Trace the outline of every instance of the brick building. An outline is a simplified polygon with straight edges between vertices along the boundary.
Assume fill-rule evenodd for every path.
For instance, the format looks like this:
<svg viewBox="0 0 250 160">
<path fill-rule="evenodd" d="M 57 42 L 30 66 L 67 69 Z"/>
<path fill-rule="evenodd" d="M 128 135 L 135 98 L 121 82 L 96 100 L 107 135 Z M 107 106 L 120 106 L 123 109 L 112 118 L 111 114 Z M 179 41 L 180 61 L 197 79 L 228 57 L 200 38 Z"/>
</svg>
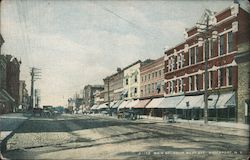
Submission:
<svg viewBox="0 0 250 160">
<path fill-rule="evenodd" d="M 104 83 L 104 102 L 108 102 L 108 95 L 110 99 L 110 101 L 117 101 L 121 99 L 122 97 L 123 85 L 123 81 L 124 73 L 122 69 L 118 68 L 116 73 L 109 76 L 103 79 Z"/>
<path fill-rule="evenodd" d="M 84 105 L 90 108 L 91 107 L 94 105 L 94 93 L 98 91 L 102 91 L 104 90 L 104 86 L 102 85 L 86 85 L 84 88 L 84 98 L 83 96 Z"/>
<path fill-rule="evenodd" d="M 150 63 L 140 67 L 140 74 L 141 80 L 140 84 L 141 92 L 140 96 L 141 98 L 145 98 L 150 97 L 148 98 L 157 97 L 163 97 L 164 89 L 164 57 L 162 57 L 155 60 Z"/>
<path fill-rule="evenodd" d="M 6 83 L 7 88 L 6 86 L 7 91 L 15 100 L 15 105 L 13 107 L 13 111 L 15 111 L 18 106 L 19 98 L 19 89 L 20 71 L 20 66 L 21 62 L 14 57 L 10 55 L 6 55 L 7 62 Z"/>
<path fill-rule="evenodd" d="M 239 44 L 244 43 L 249 39 L 248 34 L 246 34 L 246 21 L 248 21 L 249 14 L 246 11 L 239 7 L 239 4 L 235 4 L 217 13 L 206 10 L 199 23 L 206 21 L 206 19 L 209 15 L 209 23 L 210 27 L 209 32 L 210 35 L 217 35 L 216 38 L 209 38 L 206 45 L 202 34 L 197 26 L 187 29 L 185 35 L 185 41 L 172 48 L 165 51 L 165 86 L 166 84 L 165 93 L 165 97 L 172 96 L 184 95 L 191 101 L 197 96 L 201 97 L 204 93 L 205 81 L 209 82 L 208 83 L 209 98 L 213 102 L 209 102 L 209 107 L 211 110 L 209 117 L 215 114 L 211 111 L 214 109 L 221 109 L 218 114 L 223 118 L 232 118 L 237 121 L 237 104 L 238 70 L 237 64 L 234 58 L 238 51 Z M 208 79 L 205 80 L 204 76 L 205 70 L 205 50 L 207 51 L 208 61 Z M 201 99 L 200 108 L 204 107 L 203 99 Z M 227 113 L 224 113 L 226 108 Z M 203 116 L 201 111 L 201 116 Z"/>
</svg>

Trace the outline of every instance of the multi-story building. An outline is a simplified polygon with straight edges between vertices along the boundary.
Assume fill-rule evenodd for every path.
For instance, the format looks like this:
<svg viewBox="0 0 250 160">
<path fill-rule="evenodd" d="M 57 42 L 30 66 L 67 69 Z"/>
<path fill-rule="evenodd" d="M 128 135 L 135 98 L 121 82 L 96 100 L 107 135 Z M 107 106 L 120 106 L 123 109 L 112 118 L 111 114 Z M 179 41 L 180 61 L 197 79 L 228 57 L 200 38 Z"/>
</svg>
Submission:
<svg viewBox="0 0 250 160">
<path fill-rule="evenodd" d="M 217 96 L 218 103 L 223 103 L 219 96 L 224 94 L 231 95 L 227 98 L 227 102 L 231 104 L 222 104 L 216 107 L 225 108 L 230 107 L 230 112 L 226 113 L 232 118 L 237 119 L 238 104 L 236 104 L 237 100 L 238 76 L 238 66 L 234 58 L 238 51 L 239 44 L 244 43 L 250 37 L 247 37 L 245 24 L 249 19 L 249 15 L 246 11 L 239 7 L 239 4 L 235 4 L 228 8 L 227 8 L 220 12 L 216 13 L 206 10 L 200 21 L 197 23 L 202 23 L 206 22 L 206 18 L 209 17 L 209 31 L 205 33 L 211 36 L 205 42 L 204 32 L 200 31 L 198 25 L 186 30 L 185 37 L 185 41 L 172 48 L 165 51 L 165 83 L 166 87 L 165 92 L 166 92 L 165 96 L 172 96 L 183 95 L 187 96 L 192 95 L 204 95 L 205 81 L 208 82 L 209 97 L 214 94 Z M 205 79 L 205 50 L 208 57 L 208 79 Z"/>
<path fill-rule="evenodd" d="M 84 105 L 90 108 L 91 107 L 94 105 L 94 93 L 97 91 L 102 91 L 104 90 L 104 86 L 102 85 L 86 85 L 84 88 L 84 98 L 83 96 Z"/>
<path fill-rule="evenodd" d="M 141 62 L 142 61 L 138 60 L 124 69 L 123 87 L 124 99 L 130 99 L 139 98 L 140 96 L 140 70 Z"/>
<path fill-rule="evenodd" d="M 119 68 L 118 68 L 116 73 L 103 79 L 104 83 L 104 102 L 108 102 L 108 100 L 113 101 L 117 101 L 121 99 L 123 88 L 123 79 L 124 75 L 123 74 L 123 70 Z"/>
<path fill-rule="evenodd" d="M 140 78 L 141 76 L 140 83 L 140 90 L 141 88 L 140 96 L 141 98 L 145 98 L 150 97 L 150 98 L 155 97 L 163 97 L 164 93 L 164 57 L 161 57 L 157 59 L 148 64 L 140 66 Z"/>
<path fill-rule="evenodd" d="M 29 104 L 29 99 L 28 90 L 26 88 L 26 84 L 24 80 L 20 80 L 19 85 L 19 106 L 21 106 L 22 110 L 28 110 Z"/>
<path fill-rule="evenodd" d="M 99 105 L 103 103 L 104 103 L 104 92 L 102 91 L 97 90 L 94 94 L 94 103 L 95 105 Z"/>
<path fill-rule="evenodd" d="M 19 98 L 19 88 L 20 66 L 21 62 L 14 57 L 10 55 L 6 55 L 7 64 L 6 69 L 7 67 L 6 78 L 6 89 L 9 94 L 15 99 L 15 105 L 13 107 L 13 111 L 15 111 L 18 106 Z"/>
<path fill-rule="evenodd" d="M 151 58 L 144 61 L 142 63 L 141 60 L 139 60 L 128 66 L 123 69 L 124 70 L 123 87 L 123 91 L 124 99 L 128 100 L 131 99 L 136 99 L 140 98 L 140 79 L 141 79 L 140 74 L 140 70 L 141 66 L 143 66 L 147 64 L 152 62 Z"/>
</svg>

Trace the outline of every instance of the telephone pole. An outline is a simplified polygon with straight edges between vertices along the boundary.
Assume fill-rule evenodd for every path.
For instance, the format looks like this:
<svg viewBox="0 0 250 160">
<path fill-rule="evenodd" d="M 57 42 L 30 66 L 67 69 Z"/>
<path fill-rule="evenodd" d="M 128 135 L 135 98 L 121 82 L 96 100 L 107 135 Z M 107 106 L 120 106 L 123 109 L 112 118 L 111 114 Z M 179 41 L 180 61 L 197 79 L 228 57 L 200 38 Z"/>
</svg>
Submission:
<svg viewBox="0 0 250 160">
<path fill-rule="evenodd" d="M 215 36 L 217 37 L 217 33 L 214 33 L 214 30 L 211 29 L 211 27 L 215 28 L 213 26 L 209 24 L 209 20 L 213 19 L 212 18 L 208 13 L 210 11 L 206 10 L 207 11 L 206 20 L 205 18 L 205 23 L 197 23 L 198 32 L 201 34 L 201 38 L 205 39 L 204 40 L 205 50 L 205 56 L 204 77 L 205 81 L 204 98 L 204 122 L 207 126 L 208 122 L 208 88 L 208 63 L 209 45 L 209 37 L 212 40 L 217 38 L 214 38 Z"/>
<path fill-rule="evenodd" d="M 29 110 L 32 110 L 34 107 L 34 82 L 39 79 L 40 79 L 40 75 L 41 77 L 40 72 L 41 74 L 40 69 L 33 67 L 32 67 L 30 72 L 31 78 L 31 92 L 30 101 L 30 105 Z"/>
<path fill-rule="evenodd" d="M 107 81 L 108 79 L 108 107 L 110 110 L 110 77 L 108 77 Z"/>
</svg>

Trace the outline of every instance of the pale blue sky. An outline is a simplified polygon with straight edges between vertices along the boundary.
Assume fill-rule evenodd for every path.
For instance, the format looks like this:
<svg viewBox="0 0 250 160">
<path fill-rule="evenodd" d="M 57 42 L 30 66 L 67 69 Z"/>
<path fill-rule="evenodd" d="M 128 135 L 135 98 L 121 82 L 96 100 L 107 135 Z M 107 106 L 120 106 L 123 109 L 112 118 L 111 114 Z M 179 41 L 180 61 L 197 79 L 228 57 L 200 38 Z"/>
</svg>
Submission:
<svg viewBox="0 0 250 160">
<path fill-rule="evenodd" d="M 41 88 L 42 104 L 63 105 L 67 104 L 67 98 L 80 91 L 84 85 L 91 84 L 103 84 L 102 78 L 115 72 L 117 67 L 124 67 L 139 59 L 143 60 L 149 58 L 158 58 L 164 55 L 164 48 L 173 46 L 183 41 L 183 33 L 185 28 L 193 27 L 202 14 L 205 8 L 215 11 L 219 11 L 231 5 L 234 0 L 222 1 L 138 1 L 107 1 L 61 0 L 50 1 L 44 0 L 24 0 L 20 1 L 12 0 L 3 0 L 1 11 L 1 31 L 6 43 L 2 46 L 2 53 L 7 54 L 11 54 L 22 59 L 21 74 L 21 79 L 25 79 L 30 90 L 30 84 L 29 67 L 35 66 L 42 69 L 42 79 L 36 83 L 37 88 Z M 248 1 L 240 1 L 242 4 Z"/>
</svg>

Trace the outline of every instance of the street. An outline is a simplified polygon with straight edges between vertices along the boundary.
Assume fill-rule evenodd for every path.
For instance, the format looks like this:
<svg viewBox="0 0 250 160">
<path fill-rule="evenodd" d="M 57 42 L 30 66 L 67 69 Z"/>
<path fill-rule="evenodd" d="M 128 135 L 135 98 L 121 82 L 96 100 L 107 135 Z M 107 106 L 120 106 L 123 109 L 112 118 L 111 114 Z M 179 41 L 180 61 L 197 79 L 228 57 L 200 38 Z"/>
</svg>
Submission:
<svg viewBox="0 0 250 160">
<path fill-rule="evenodd" d="M 205 132 L 192 130 L 176 127 L 166 123 L 149 122 L 140 120 L 135 121 L 121 120 L 104 116 L 76 115 L 67 115 L 65 114 L 53 119 L 46 118 L 32 117 L 24 123 L 15 133 L 13 137 L 9 140 L 7 145 L 8 149 L 6 153 L 4 153 L 4 157 L 11 159 L 212 159 L 246 159 L 246 154 L 248 146 L 248 138 L 236 136 L 216 134 Z"/>
</svg>

